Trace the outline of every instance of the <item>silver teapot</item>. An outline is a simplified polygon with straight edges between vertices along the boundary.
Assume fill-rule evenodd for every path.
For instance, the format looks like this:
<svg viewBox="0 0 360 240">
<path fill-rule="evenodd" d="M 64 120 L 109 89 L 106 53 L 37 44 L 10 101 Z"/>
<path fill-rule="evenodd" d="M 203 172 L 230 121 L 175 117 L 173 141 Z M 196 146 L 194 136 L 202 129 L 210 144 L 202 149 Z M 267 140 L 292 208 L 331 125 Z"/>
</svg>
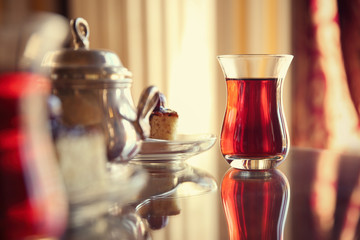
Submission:
<svg viewBox="0 0 360 240">
<path fill-rule="evenodd" d="M 48 69 L 53 86 L 53 94 L 59 98 L 62 106 L 61 123 L 67 128 L 74 128 L 79 126 L 89 132 L 96 130 L 101 132 L 104 136 L 107 152 L 108 161 L 127 161 L 134 157 L 139 151 L 142 139 L 148 137 L 150 130 L 148 119 L 159 98 L 157 87 L 151 86 L 144 90 L 140 98 L 137 109 L 134 105 L 131 93 L 132 75 L 122 64 L 119 58 L 114 52 L 103 50 L 89 50 L 89 27 L 87 21 L 81 18 L 76 18 L 70 22 L 73 38 L 74 48 L 60 50 L 47 54 L 43 61 L 42 66 Z"/>
</svg>

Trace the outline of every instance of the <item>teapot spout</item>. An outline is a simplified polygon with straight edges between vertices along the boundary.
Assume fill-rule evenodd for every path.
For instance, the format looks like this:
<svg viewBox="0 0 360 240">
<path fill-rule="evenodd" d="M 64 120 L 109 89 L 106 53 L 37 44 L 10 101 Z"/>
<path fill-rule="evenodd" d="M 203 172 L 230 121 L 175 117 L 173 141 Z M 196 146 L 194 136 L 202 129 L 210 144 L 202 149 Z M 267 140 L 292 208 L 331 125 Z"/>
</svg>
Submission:
<svg viewBox="0 0 360 240">
<path fill-rule="evenodd" d="M 140 98 L 137 108 L 137 118 L 135 122 L 134 123 L 135 128 L 141 139 L 145 139 L 149 137 L 150 133 L 150 129 L 149 118 L 151 113 L 155 107 L 159 99 L 159 91 L 157 87 L 153 86 L 150 86 L 144 90 L 141 95 Z"/>
</svg>

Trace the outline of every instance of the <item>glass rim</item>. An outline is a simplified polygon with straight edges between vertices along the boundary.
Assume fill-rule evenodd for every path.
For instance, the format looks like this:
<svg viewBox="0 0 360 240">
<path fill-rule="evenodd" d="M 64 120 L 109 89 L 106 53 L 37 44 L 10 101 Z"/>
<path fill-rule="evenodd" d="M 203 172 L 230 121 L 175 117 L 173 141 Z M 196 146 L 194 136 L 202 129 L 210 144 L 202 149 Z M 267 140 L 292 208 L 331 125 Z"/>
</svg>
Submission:
<svg viewBox="0 0 360 240">
<path fill-rule="evenodd" d="M 293 58 L 294 56 L 291 54 L 224 54 L 222 55 L 218 55 L 217 57 L 218 59 L 223 58 L 231 58 L 248 57 L 265 57 L 284 58 L 289 57 Z"/>
</svg>

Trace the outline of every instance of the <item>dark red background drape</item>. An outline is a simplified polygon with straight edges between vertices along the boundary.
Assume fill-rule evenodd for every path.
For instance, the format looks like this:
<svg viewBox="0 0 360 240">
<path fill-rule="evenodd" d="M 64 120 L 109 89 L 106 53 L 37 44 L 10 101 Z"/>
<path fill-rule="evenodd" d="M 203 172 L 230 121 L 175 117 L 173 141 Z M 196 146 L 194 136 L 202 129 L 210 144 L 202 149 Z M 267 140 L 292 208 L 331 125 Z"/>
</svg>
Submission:
<svg viewBox="0 0 360 240">
<path fill-rule="evenodd" d="M 295 56 L 293 64 L 293 88 L 292 123 L 291 136 L 293 145 L 300 146 L 332 149 L 360 154 L 360 33 L 360 0 L 308 0 L 304 1 L 293 1 L 293 51 Z"/>
</svg>

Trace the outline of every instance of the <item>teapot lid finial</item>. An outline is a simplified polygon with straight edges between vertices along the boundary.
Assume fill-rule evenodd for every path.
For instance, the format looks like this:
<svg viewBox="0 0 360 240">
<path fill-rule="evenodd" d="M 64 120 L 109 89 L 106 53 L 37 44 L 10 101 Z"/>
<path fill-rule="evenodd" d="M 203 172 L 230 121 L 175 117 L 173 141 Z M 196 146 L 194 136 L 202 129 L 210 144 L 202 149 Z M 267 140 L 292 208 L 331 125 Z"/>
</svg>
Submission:
<svg viewBox="0 0 360 240">
<path fill-rule="evenodd" d="M 81 48 L 89 49 L 89 41 L 90 29 L 88 24 L 86 20 L 82 18 L 75 18 L 70 21 L 70 24 L 73 37 L 73 42 L 75 50 Z"/>
</svg>

